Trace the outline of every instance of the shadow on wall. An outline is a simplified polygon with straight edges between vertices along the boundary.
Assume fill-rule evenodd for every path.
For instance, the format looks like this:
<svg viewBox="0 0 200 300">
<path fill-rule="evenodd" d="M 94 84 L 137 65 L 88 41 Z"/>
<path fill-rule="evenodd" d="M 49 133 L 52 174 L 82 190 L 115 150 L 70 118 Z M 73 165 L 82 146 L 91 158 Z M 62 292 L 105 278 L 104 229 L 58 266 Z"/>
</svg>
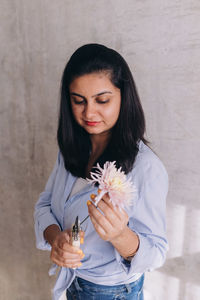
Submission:
<svg viewBox="0 0 200 300">
<path fill-rule="evenodd" d="M 195 300 L 200 299 L 200 240 L 199 236 L 200 228 L 200 210 L 199 206 L 191 207 L 191 202 L 187 201 L 187 203 L 169 203 L 167 211 L 168 231 L 170 250 L 168 254 L 166 262 L 162 268 L 146 274 L 145 288 L 147 292 L 151 297 L 148 297 L 144 300 L 158 300 L 162 299 L 171 300 Z"/>
<path fill-rule="evenodd" d="M 164 266 L 159 271 L 169 276 L 180 278 L 182 279 L 183 285 L 185 281 L 185 283 L 189 283 L 189 282 L 195 285 L 199 285 L 200 283 L 200 252 L 192 254 L 186 255 L 185 255 L 181 257 L 177 257 L 169 259 L 167 261 Z M 178 287 L 182 290 L 183 286 Z M 197 270 L 197 272 L 194 271 Z"/>
</svg>

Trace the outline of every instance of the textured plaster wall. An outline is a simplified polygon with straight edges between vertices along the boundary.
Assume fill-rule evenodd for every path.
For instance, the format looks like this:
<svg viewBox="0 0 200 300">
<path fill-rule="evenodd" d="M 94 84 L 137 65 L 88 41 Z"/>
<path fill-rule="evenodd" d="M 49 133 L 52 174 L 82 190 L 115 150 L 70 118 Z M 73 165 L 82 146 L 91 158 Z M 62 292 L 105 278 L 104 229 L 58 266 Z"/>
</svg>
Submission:
<svg viewBox="0 0 200 300">
<path fill-rule="evenodd" d="M 147 274 L 145 285 L 146 300 L 195 300 L 200 298 L 200 186 L 200 170 L 199 155 L 200 141 L 199 126 L 200 106 L 199 102 L 200 86 L 200 0 L 192 0 L 144 1 L 136 0 L 114 1 L 72 0 L 36 0 L 32 1 L 22 0 L 0 0 L 0 57 L 1 61 L 0 84 L 0 241 L 0 300 L 49 300 L 55 278 L 49 278 L 47 273 L 50 265 L 49 254 L 35 249 L 35 240 L 33 228 L 33 211 L 35 203 L 44 186 L 55 160 L 57 151 L 56 138 L 59 84 L 63 68 L 70 55 L 78 46 L 90 42 L 99 42 L 116 49 L 126 58 L 134 74 L 147 119 L 147 136 L 152 143 L 152 146 L 164 162 L 169 174 L 170 182 L 167 210 L 168 233 L 170 248 L 165 266 L 158 270 Z"/>
</svg>

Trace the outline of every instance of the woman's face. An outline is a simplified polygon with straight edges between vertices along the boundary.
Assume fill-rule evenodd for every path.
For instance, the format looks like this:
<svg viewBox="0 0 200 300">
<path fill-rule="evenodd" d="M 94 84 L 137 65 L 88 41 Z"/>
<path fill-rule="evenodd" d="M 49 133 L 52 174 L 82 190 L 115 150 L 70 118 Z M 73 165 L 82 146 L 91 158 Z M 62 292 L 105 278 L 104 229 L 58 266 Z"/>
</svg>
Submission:
<svg viewBox="0 0 200 300">
<path fill-rule="evenodd" d="M 84 128 L 90 135 L 108 135 L 118 119 L 120 110 L 121 102 L 121 96 L 120 89 L 114 86 L 110 80 L 108 73 L 104 72 L 99 73 L 93 73 L 84 75 L 77 78 L 73 80 L 69 87 L 71 103 L 72 110 L 74 117 L 78 124 Z"/>
</svg>

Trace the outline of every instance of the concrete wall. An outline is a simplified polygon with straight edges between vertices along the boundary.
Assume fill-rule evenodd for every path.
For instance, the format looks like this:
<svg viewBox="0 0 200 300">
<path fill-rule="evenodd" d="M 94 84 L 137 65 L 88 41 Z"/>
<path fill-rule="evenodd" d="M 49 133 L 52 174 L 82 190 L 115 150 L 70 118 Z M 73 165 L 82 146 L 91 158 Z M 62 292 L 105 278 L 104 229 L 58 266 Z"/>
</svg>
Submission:
<svg viewBox="0 0 200 300">
<path fill-rule="evenodd" d="M 1 62 L 0 83 L 1 87 L 0 94 L 0 209 L 0 300 L 39 300 L 50 299 L 50 292 L 55 278 L 49 278 L 47 272 L 50 265 L 49 254 L 35 249 L 35 241 L 32 216 L 35 203 L 44 186 L 55 160 L 57 151 L 56 137 L 59 85 L 63 67 L 74 50 L 81 45 L 90 42 L 99 42 L 116 49 L 126 58 L 134 74 L 146 115 L 147 123 L 147 137 L 152 141 L 152 145 L 167 167 L 170 179 L 167 214 L 170 249 L 165 267 L 146 275 L 145 291 L 147 300 L 187 300 L 198 299 L 200 292 L 200 204 L 199 200 L 200 190 L 199 184 L 200 166 L 198 156 L 200 145 L 199 126 L 200 106 L 199 101 L 200 87 L 199 83 L 200 71 L 200 0 L 141 1 L 137 0 L 114 1 L 72 0 L 33 1 L 21 0 L 0 0 L 0 7 L 0 56 Z"/>
</svg>

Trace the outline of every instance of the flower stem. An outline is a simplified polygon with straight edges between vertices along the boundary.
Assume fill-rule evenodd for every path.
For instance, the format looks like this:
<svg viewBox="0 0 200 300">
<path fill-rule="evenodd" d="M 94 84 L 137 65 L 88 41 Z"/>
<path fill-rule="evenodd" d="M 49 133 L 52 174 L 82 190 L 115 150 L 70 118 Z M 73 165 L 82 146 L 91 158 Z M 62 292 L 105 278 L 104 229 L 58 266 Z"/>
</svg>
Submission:
<svg viewBox="0 0 200 300">
<path fill-rule="evenodd" d="M 89 217 L 89 215 L 85 218 L 84 219 L 80 224 L 81 226 Z"/>
<path fill-rule="evenodd" d="M 99 195 L 95 197 L 95 201 L 94 204 L 97 208 L 99 202 L 106 192 L 102 190 Z M 81 225 L 89 218 L 89 214 L 87 217 L 83 219 L 83 221 L 79 224 Z"/>
<path fill-rule="evenodd" d="M 102 190 L 95 198 L 95 203 L 94 203 L 97 208 L 97 206 L 98 204 L 101 199 L 106 193 L 106 191 Z"/>
</svg>

